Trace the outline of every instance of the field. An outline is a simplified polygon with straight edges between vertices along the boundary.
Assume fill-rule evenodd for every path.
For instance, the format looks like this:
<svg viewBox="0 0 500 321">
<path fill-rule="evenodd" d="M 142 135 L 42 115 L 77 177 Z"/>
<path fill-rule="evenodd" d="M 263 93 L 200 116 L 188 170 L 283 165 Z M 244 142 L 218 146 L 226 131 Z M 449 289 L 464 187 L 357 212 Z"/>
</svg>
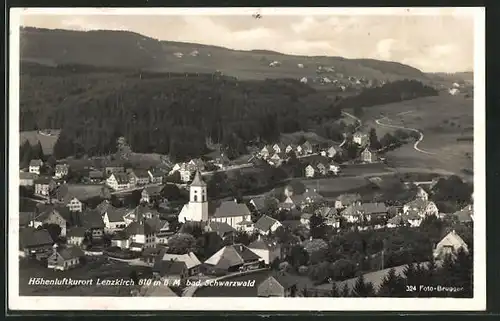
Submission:
<svg viewBox="0 0 500 321">
<path fill-rule="evenodd" d="M 43 150 L 45 155 L 51 155 L 53 151 L 53 148 L 58 138 L 60 131 L 55 129 L 50 129 L 50 135 L 46 134 L 42 134 L 38 131 L 26 131 L 20 132 L 20 144 L 23 144 L 27 139 L 31 145 L 35 145 L 40 141 Z"/>
<path fill-rule="evenodd" d="M 306 187 L 310 189 L 314 189 L 323 196 L 329 198 L 335 197 L 345 193 L 358 191 L 369 186 L 370 182 L 366 178 L 362 177 L 337 177 L 335 178 L 305 179 L 301 180 Z"/>
<path fill-rule="evenodd" d="M 20 259 L 19 282 L 19 291 L 20 295 L 31 296 L 99 296 L 130 296 L 130 291 L 136 287 L 133 286 L 97 286 L 96 283 L 97 278 L 103 279 L 130 279 L 130 273 L 135 270 L 145 278 L 148 274 L 148 269 L 143 267 L 132 267 L 125 263 L 109 261 L 103 258 L 96 259 L 88 258 L 90 261 L 83 266 L 66 271 L 55 271 L 42 266 L 36 261 L 24 259 Z M 93 279 L 95 284 L 87 286 L 52 286 L 30 285 L 28 283 L 31 277 L 38 278 L 44 278 L 48 280 L 65 278 L 82 279 Z"/>
<path fill-rule="evenodd" d="M 398 103 L 364 108 L 364 114 L 362 118 L 364 130 L 367 131 L 371 128 L 376 128 L 379 139 L 386 133 L 395 131 L 395 129 L 381 126 L 374 121 L 385 116 L 381 123 L 417 129 L 424 133 L 424 139 L 419 143 L 418 148 L 433 154 L 422 153 L 413 148 L 413 144 L 409 144 L 387 154 L 387 158 L 393 166 L 432 169 L 442 169 L 457 173 L 461 173 L 463 169 L 470 169 L 474 166 L 472 162 L 473 148 L 473 99 L 467 99 L 463 96 L 440 95 L 435 97 L 429 97 L 411 100 Z"/>
</svg>

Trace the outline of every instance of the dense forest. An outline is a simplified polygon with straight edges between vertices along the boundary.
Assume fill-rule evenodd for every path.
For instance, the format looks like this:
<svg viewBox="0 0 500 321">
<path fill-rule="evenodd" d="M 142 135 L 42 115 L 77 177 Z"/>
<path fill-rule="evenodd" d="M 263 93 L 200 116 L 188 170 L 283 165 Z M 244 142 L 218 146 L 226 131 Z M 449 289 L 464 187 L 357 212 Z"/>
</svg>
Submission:
<svg viewBox="0 0 500 321">
<path fill-rule="evenodd" d="M 171 155 L 175 160 L 203 154 L 206 148 L 206 138 L 210 137 L 214 142 L 235 146 L 242 146 L 251 140 L 274 141 L 282 133 L 304 130 L 313 122 L 340 118 L 340 112 L 326 96 L 295 80 L 288 79 L 257 81 L 239 81 L 233 78 L 210 74 L 183 74 L 104 70 L 97 72 L 92 67 L 85 73 L 82 66 L 70 66 L 54 68 L 47 76 L 39 76 L 41 67 L 24 66 L 22 75 L 21 88 L 21 130 L 34 130 L 40 128 L 62 128 L 60 135 L 54 149 L 54 155 L 58 158 L 74 155 L 96 155 L 114 152 L 117 137 L 124 136 L 135 152 L 154 152 Z M 34 75 L 28 72 L 27 68 L 34 68 Z M 75 73 L 68 77 L 68 70 Z"/>
<path fill-rule="evenodd" d="M 388 83 L 378 87 L 369 88 L 365 89 L 357 95 L 347 97 L 338 102 L 338 106 L 342 109 L 346 109 L 351 108 L 356 109 L 378 105 L 393 103 L 401 101 L 414 99 L 419 97 L 434 96 L 438 96 L 438 91 L 432 87 L 425 85 L 417 80 L 401 80 Z"/>
</svg>

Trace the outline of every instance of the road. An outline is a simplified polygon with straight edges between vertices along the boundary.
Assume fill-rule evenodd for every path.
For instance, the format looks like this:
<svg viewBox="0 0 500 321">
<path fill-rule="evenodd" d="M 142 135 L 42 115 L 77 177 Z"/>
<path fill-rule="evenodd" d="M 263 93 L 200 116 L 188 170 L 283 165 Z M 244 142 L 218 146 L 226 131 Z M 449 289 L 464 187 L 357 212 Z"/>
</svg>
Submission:
<svg viewBox="0 0 500 321">
<path fill-rule="evenodd" d="M 393 125 L 381 123 L 381 119 L 382 120 L 386 119 L 389 120 L 389 118 L 385 116 L 381 118 L 376 120 L 375 119 L 376 124 L 384 127 L 399 129 L 408 130 L 418 133 L 420 137 L 419 138 L 415 143 L 413 148 L 417 151 L 426 154 L 433 155 L 436 153 L 425 151 L 419 148 L 418 145 L 423 139 L 424 138 L 424 134 L 420 131 L 416 129 L 402 126 Z"/>
<path fill-rule="evenodd" d="M 362 120 L 357 117 L 347 112 L 343 111 L 341 111 L 341 113 L 353 119 L 357 122 L 358 125 L 354 128 L 354 132 L 358 130 L 362 125 Z M 347 139 L 347 134 L 343 134 L 344 138 L 342 142 L 339 146 L 340 147 L 342 147 L 345 143 Z"/>
</svg>

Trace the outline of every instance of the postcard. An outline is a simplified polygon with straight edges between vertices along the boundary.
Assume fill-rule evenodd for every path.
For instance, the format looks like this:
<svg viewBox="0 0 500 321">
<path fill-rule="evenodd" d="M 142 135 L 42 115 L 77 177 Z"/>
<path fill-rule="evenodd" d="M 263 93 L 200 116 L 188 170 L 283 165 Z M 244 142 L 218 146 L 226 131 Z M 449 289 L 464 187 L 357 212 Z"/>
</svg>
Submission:
<svg viewBox="0 0 500 321">
<path fill-rule="evenodd" d="M 485 8 L 267 8 L 17 8 L 10 11 L 8 286 L 9 310 L 76 310 L 327 311 L 403 311 L 482 310 L 486 309 L 485 188 Z"/>
</svg>

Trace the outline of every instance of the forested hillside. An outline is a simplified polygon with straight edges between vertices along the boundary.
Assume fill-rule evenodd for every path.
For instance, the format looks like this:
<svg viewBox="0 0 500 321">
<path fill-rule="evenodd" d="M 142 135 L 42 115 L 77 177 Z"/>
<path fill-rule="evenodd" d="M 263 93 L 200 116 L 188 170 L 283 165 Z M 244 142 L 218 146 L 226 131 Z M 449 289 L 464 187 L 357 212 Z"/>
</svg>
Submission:
<svg viewBox="0 0 500 321">
<path fill-rule="evenodd" d="M 206 150 L 205 141 L 208 136 L 215 142 L 221 142 L 236 149 L 244 149 L 245 143 L 256 140 L 273 141 L 282 133 L 307 129 L 311 123 L 339 118 L 340 112 L 326 96 L 295 80 L 239 81 L 230 77 L 224 77 L 211 74 L 167 74 L 114 70 L 98 70 L 81 66 L 63 66 L 56 68 L 28 65 L 22 67 L 21 88 L 21 130 L 32 130 L 38 128 L 62 128 L 59 139 L 54 148 L 54 155 L 58 158 L 73 155 L 95 155 L 113 152 L 118 136 L 125 136 L 135 152 L 154 152 L 171 155 L 175 160 L 202 154 Z"/>
</svg>

